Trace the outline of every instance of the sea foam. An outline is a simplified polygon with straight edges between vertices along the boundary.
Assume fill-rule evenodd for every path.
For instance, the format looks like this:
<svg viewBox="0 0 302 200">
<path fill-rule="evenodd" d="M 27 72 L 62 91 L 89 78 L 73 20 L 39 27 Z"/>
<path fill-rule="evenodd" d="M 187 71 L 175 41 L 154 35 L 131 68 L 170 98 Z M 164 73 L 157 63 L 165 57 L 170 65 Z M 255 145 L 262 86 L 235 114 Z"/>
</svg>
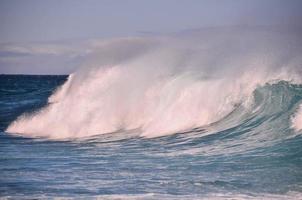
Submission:
<svg viewBox="0 0 302 200">
<path fill-rule="evenodd" d="M 302 104 L 301 104 L 298 109 L 297 111 L 292 118 L 292 125 L 294 129 L 298 131 L 301 130 L 302 130 Z"/>
</svg>

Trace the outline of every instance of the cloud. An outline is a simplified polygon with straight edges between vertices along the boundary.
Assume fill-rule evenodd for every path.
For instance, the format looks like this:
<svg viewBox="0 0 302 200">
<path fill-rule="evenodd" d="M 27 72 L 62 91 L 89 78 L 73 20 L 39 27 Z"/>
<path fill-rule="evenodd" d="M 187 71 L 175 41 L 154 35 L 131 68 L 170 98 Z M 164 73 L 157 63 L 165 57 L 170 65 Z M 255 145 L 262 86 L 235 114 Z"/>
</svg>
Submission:
<svg viewBox="0 0 302 200">
<path fill-rule="evenodd" d="M 81 58 L 90 52 L 89 49 L 93 48 L 89 42 L 85 41 L 68 42 L 52 42 L 30 43 L 16 43 L 4 44 L 0 45 L 0 74 L 67 74 L 72 72 L 80 63 Z"/>
<path fill-rule="evenodd" d="M 93 39 L 83 40 L 42 42 L 22 43 L 12 43 L 0 44 L 0 74 L 67 74 L 71 73 L 79 67 L 84 64 L 88 66 L 94 65 L 94 63 L 105 63 L 112 63 L 123 60 L 131 59 L 133 56 L 148 50 L 159 42 L 164 38 L 168 41 L 168 38 L 180 38 L 184 37 L 199 38 L 203 38 L 204 35 L 210 34 L 213 32 L 218 33 L 219 37 L 225 33 L 229 33 L 243 32 L 250 33 L 250 38 L 257 37 L 257 31 L 272 31 L 280 33 L 284 32 L 292 37 L 293 40 L 300 41 L 302 31 L 301 27 L 294 27 L 245 26 L 227 26 L 225 27 L 216 27 L 196 29 L 188 29 L 181 31 L 163 35 L 164 34 L 136 37 L 129 37 L 110 39 Z M 189 48 L 187 54 L 192 53 Z M 205 41 L 197 40 L 201 42 Z"/>
</svg>

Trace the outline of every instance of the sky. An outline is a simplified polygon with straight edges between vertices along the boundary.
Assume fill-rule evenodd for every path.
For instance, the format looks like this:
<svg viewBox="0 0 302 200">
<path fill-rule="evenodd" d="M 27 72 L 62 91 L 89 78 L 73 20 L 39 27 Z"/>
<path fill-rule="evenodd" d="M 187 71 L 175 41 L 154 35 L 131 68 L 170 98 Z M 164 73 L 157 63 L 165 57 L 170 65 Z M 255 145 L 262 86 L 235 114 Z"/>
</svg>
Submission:
<svg viewBox="0 0 302 200">
<path fill-rule="evenodd" d="M 49 0 L 0 0 L 0 73 L 70 73 L 76 61 L 71 59 L 80 54 L 80 48 L 70 48 L 76 46 L 76 42 L 85 40 L 160 34 L 167 34 L 180 31 L 208 27 L 245 25 L 252 26 L 262 25 L 267 26 L 300 26 L 302 19 L 302 0 L 296 0 L 147 0 Z M 59 68 L 58 65 L 65 65 Z"/>
</svg>

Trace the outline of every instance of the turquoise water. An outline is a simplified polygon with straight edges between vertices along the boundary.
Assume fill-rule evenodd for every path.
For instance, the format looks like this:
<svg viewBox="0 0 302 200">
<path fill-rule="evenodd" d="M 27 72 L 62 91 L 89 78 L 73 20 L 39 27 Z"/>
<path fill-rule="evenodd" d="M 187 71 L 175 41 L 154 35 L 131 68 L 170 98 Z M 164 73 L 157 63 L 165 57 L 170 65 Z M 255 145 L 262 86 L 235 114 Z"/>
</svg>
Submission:
<svg viewBox="0 0 302 200">
<path fill-rule="evenodd" d="M 88 197 L 95 197 L 113 199 L 123 198 L 146 199 L 158 199 L 241 198 L 245 199 L 252 198 L 273 198 L 296 199 L 301 198 L 302 186 L 302 137 L 300 132 L 291 128 L 291 119 L 302 99 L 302 86 L 282 81 L 260 87 L 253 93 L 255 101 L 252 110 L 247 111 L 240 105 L 231 113 L 218 122 L 205 127 L 199 127 L 184 133 L 176 133 L 168 136 L 152 138 L 146 138 L 137 136 L 128 131 L 120 131 L 115 133 L 83 138 L 57 141 L 44 138 L 28 138 L 12 133 L 5 132 L 7 126 L 23 113 L 35 112 L 47 104 L 47 99 L 58 86 L 64 83 L 66 76 L 12 76 L 0 75 L 0 196 L 17 198 Z"/>
</svg>

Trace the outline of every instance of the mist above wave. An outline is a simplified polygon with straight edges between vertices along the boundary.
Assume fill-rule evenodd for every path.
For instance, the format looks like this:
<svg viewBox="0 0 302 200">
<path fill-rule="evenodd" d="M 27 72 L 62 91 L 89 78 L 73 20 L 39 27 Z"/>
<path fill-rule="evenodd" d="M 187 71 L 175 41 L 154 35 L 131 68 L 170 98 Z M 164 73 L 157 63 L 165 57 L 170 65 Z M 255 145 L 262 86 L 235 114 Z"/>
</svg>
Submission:
<svg viewBox="0 0 302 200">
<path fill-rule="evenodd" d="M 7 132 L 18 133 L 33 137 L 47 137 L 56 139 L 82 137 L 125 130 L 132 130 L 141 136 L 148 137 L 161 136 L 194 128 L 207 125 L 220 120 L 234 110 L 239 104 L 248 108 L 253 102 L 252 92 L 260 85 L 273 80 L 283 80 L 299 82 L 301 77 L 302 49 L 301 40 L 296 34 L 267 30 L 257 30 L 233 29 L 206 29 L 198 32 L 166 36 L 116 39 L 99 42 L 91 53 L 86 57 L 83 65 L 69 77 L 68 81 L 53 94 L 49 99 L 50 104 L 38 112 L 21 116 L 7 128 Z"/>
</svg>

